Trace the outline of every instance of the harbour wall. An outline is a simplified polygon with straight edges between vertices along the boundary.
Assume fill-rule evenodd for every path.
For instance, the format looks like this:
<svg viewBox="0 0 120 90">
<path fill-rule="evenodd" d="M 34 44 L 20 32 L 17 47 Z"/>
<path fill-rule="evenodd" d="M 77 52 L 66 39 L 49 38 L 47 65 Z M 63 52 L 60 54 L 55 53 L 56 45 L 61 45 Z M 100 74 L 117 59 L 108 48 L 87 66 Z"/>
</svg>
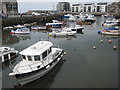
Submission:
<svg viewBox="0 0 120 90">
<path fill-rule="evenodd" d="M 40 24 L 46 25 L 45 24 L 45 23 L 52 22 L 53 19 L 61 20 L 63 16 L 64 15 L 59 15 L 61 14 L 57 15 L 45 16 L 27 16 L 13 17 L 6 17 L 2 18 L 2 27 L 11 26 L 21 24 L 22 25 L 28 23 L 30 24 L 31 23 L 37 22 L 35 23 Z"/>
</svg>

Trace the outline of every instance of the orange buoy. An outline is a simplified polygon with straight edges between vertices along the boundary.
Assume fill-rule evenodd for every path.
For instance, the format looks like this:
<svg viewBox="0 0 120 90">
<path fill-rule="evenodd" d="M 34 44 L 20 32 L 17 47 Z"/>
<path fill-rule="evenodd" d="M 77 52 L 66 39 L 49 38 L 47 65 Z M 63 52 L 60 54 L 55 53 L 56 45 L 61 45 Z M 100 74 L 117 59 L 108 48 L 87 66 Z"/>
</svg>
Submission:
<svg viewBox="0 0 120 90">
<path fill-rule="evenodd" d="M 107 41 L 110 43 L 112 43 L 112 40 Z"/>
<path fill-rule="evenodd" d="M 117 49 L 117 46 L 113 46 L 113 49 Z"/>
</svg>

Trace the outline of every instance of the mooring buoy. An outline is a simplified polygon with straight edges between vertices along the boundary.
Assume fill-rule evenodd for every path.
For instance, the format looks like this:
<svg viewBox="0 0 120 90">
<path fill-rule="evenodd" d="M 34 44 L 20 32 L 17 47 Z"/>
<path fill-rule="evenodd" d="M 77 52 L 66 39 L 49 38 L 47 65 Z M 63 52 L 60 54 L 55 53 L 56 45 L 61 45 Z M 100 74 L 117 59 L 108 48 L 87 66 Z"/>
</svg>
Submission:
<svg viewBox="0 0 120 90">
<path fill-rule="evenodd" d="M 104 40 L 100 40 L 101 44 L 103 41 Z"/>
<path fill-rule="evenodd" d="M 94 47 L 93 45 L 93 49 L 96 49 L 95 45 Z"/>
<path fill-rule="evenodd" d="M 107 41 L 110 43 L 112 43 L 112 40 Z"/>
<path fill-rule="evenodd" d="M 63 54 L 66 55 L 68 53 L 64 52 Z"/>
<path fill-rule="evenodd" d="M 118 46 L 113 46 L 113 50 L 114 48 L 116 51 L 117 47 Z"/>
</svg>

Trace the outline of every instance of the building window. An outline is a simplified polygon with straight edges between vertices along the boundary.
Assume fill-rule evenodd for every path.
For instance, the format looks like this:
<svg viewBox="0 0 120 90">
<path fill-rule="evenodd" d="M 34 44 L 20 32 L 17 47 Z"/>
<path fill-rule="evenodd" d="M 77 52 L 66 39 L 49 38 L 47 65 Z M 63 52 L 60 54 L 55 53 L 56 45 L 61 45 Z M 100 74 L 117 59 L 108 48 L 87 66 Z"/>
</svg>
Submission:
<svg viewBox="0 0 120 90">
<path fill-rule="evenodd" d="M 86 7 L 84 7 L 84 12 L 86 12 Z"/>
<path fill-rule="evenodd" d="M 107 12 L 107 8 L 109 7 L 105 6 L 105 12 Z"/>
<path fill-rule="evenodd" d="M 74 12 L 74 7 L 72 7 L 72 12 Z"/>
<path fill-rule="evenodd" d="M 78 7 L 76 7 L 76 12 L 78 12 Z"/>
<path fill-rule="evenodd" d="M 91 12 L 91 7 L 88 7 L 88 12 Z"/>
<path fill-rule="evenodd" d="M 97 6 L 97 12 L 100 12 L 100 6 Z"/>
</svg>

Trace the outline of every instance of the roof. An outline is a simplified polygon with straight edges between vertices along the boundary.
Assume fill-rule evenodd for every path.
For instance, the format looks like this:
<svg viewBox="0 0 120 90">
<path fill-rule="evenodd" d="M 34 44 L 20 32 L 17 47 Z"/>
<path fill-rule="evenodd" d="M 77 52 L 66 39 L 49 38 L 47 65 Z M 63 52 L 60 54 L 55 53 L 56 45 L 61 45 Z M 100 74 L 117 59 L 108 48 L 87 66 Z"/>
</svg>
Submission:
<svg viewBox="0 0 120 90">
<path fill-rule="evenodd" d="M 11 52 L 17 53 L 18 51 L 13 48 L 7 47 L 0 47 L 0 56 L 2 56 L 6 54 L 13 53 Z"/>
<path fill-rule="evenodd" d="M 20 52 L 21 55 L 28 55 L 29 57 L 29 55 L 33 56 L 36 55 L 40 55 L 41 54 L 53 45 L 54 44 L 48 41 L 40 41 L 31 46 L 27 48 Z"/>
</svg>

